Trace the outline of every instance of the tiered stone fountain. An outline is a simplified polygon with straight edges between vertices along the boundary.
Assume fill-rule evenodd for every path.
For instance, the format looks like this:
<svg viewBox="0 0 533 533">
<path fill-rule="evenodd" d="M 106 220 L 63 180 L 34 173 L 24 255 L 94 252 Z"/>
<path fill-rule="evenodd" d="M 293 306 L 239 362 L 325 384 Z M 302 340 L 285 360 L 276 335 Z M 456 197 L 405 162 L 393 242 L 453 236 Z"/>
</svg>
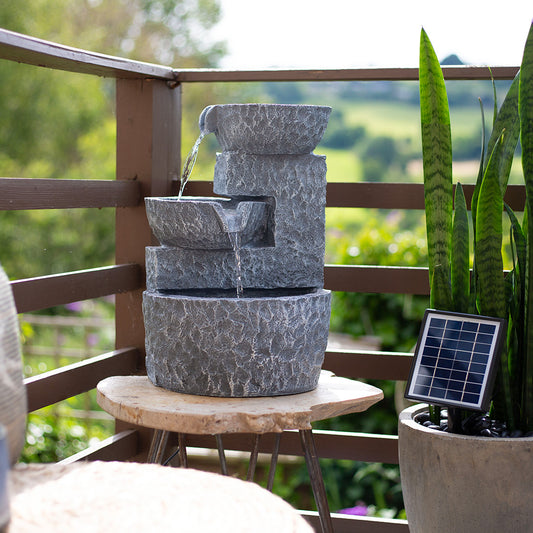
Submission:
<svg viewBox="0 0 533 533">
<path fill-rule="evenodd" d="M 227 198 L 146 198 L 148 220 L 161 245 L 146 249 L 147 288 L 143 301 L 148 375 L 153 384 L 178 392 L 210 396 L 237 397 L 286 395 L 313 390 L 317 385 L 328 337 L 331 293 L 323 288 L 325 234 L 326 158 L 312 153 L 324 133 L 331 109 L 327 107 L 265 104 L 209 106 L 200 117 L 201 136 L 214 132 L 223 151 L 217 155 L 214 179 L 214 192 Z"/>
</svg>

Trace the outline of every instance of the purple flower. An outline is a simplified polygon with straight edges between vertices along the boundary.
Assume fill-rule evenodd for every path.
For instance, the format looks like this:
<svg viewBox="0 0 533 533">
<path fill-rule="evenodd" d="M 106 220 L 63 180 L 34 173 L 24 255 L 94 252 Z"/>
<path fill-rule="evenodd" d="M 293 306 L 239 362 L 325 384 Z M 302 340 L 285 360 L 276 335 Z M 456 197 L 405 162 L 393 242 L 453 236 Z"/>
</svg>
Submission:
<svg viewBox="0 0 533 533">
<path fill-rule="evenodd" d="M 83 305 L 81 301 L 77 301 L 79 302 L 74 302 L 66 304 L 65 307 L 68 311 L 75 312 L 81 312 L 83 307 Z"/>
<path fill-rule="evenodd" d="M 356 506 L 339 510 L 338 513 L 342 514 L 353 515 L 362 516 L 366 516 L 368 511 L 367 507 L 363 505 L 356 505 Z"/>
<path fill-rule="evenodd" d="M 99 341 L 99 337 L 96 333 L 92 333 L 88 335 L 86 341 L 88 346 L 92 347 L 97 345 Z"/>
</svg>

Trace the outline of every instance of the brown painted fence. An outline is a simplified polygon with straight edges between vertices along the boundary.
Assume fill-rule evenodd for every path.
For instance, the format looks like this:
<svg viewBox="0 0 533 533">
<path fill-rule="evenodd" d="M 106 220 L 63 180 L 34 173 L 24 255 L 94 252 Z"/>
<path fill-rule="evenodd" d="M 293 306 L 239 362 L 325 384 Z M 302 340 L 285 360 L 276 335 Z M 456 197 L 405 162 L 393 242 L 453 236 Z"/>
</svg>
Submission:
<svg viewBox="0 0 533 533">
<path fill-rule="evenodd" d="M 145 217 L 143 198 L 152 195 L 163 196 L 173 193 L 180 171 L 179 153 L 182 85 L 189 83 L 264 81 L 324 81 L 417 80 L 417 69 L 281 70 L 253 71 L 177 70 L 65 47 L 0 29 L 0 58 L 42 67 L 116 78 L 117 150 L 116 181 L 0 178 L 0 210 L 94 208 L 95 218 L 100 207 L 116 207 L 116 265 L 114 266 L 12 281 L 18 312 L 27 312 L 76 301 L 116 294 L 116 350 L 26 380 L 30 411 L 91 389 L 105 376 L 142 372 L 144 353 L 144 337 L 141 302 L 144 279 L 144 248 L 152 243 L 152 236 Z M 325 287 L 338 291 L 428 294 L 427 270 L 421 268 L 327 265 L 325 271 Z M 328 207 L 423 209 L 423 190 L 420 184 L 334 183 L 328 185 L 327 201 Z M 404 353 L 353 351 L 327 351 L 324 367 L 346 377 L 404 380 L 408 373 L 411 356 Z M 322 457 L 392 463 L 397 462 L 397 438 L 391 436 L 319 431 L 316 436 L 319 453 Z M 149 434 L 139 428 L 130 428 L 119 423 L 115 436 L 73 458 L 125 459 L 146 454 Z M 334 516 L 335 530 L 341 532 L 404 533 L 408 531 L 406 521 Z M 448 79 L 489 79 L 488 68 L 447 67 L 443 70 Z M 295 435 L 288 431 L 282 440 L 281 453 L 302 455 Z M 250 438 L 244 434 L 225 437 L 225 446 L 238 450 L 250 449 Z M 508 202 L 518 208 L 523 205 L 524 193 L 522 187 L 509 187 Z M 513 67 L 494 67 L 491 74 L 497 79 L 512 79 L 518 70 Z M 211 194 L 209 183 L 191 182 L 189 194 Z M 212 447 L 215 443 L 206 437 L 190 436 L 189 444 Z M 262 441 L 264 451 L 270 450 L 268 437 Z M 315 524 L 316 515 L 307 513 Z"/>
</svg>

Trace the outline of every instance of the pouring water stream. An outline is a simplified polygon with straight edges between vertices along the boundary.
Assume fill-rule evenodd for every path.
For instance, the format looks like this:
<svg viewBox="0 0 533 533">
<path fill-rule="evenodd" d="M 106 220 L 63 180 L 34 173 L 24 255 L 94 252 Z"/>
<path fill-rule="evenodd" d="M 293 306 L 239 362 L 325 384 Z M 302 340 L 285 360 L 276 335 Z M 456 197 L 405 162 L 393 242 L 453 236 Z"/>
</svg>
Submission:
<svg viewBox="0 0 533 533">
<path fill-rule="evenodd" d="M 180 181 L 180 187 L 178 195 L 178 202 L 181 198 L 185 187 L 191 174 L 195 164 L 197 158 L 199 147 L 206 133 L 201 132 L 199 136 L 195 142 L 192 148 L 188 154 L 184 164 Z"/>
<path fill-rule="evenodd" d="M 236 293 L 238 299 L 243 295 L 241 256 L 240 252 L 241 248 L 241 230 L 231 226 L 236 226 L 235 222 L 231 223 L 229 217 L 224 220 L 221 219 L 222 224 L 229 237 L 235 255 L 236 271 Z M 184 190 L 194 167 L 197 157 L 200 145 L 207 132 L 202 131 L 188 154 L 184 164 L 180 181 L 180 187 L 178 195 L 178 202 L 182 199 Z"/>
<path fill-rule="evenodd" d="M 241 234 L 240 230 L 235 232 L 228 232 L 228 235 L 232 244 L 235 256 L 236 268 L 236 292 L 237 298 L 243 297 L 242 267 L 241 264 L 241 256 L 240 252 L 241 248 Z"/>
</svg>

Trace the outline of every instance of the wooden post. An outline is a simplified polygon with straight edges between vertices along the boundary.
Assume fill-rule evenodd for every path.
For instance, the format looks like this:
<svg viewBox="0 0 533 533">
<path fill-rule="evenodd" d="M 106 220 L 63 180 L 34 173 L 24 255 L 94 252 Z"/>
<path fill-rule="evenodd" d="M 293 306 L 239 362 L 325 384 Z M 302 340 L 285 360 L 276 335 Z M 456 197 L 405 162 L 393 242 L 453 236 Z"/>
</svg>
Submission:
<svg viewBox="0 0 533 533">
<path fill-rule="evenodd" d="M 171 181 L 179 177 L 180 161 L 181 86 L 171 88 L 165 80 L 117 79 L 117 151 L 116 180 L 137 180 L 141 185 L 142 197 L 141 202 L 137 207 L 116 208 L 116 264 L 136 263 L 142 266 L 144 274 L 145 247 L 153 244 L 153 237 L 146 218 L 144 202 L 144 196 L 166 196 L 171 194 Z M 116 348 L 134 346 L 144 354 L 144 330 L 142 312 L 142 289 L 116 295 Z"/>
<path fill-rule="evenodd" d="M 181 85 L 171 87 L 165 80 L 117 79 L 116 87 L 117 142 L 116 180 L 135 180 L 141 183 L 141 202 L 135 207 L 116 208 L 116 264 L 133 263 L 140 265 L 145 277 L 145 247 L 155 243 L 146 218 L 144 202 L 144 196 L 166 196 L 171 194 L 172 180 L 180 176 L 181 111 Z M 142 311 L 142 289 L 116 295 L 116 348 L 136 347 L 141 355 L 140 365 L 144 366 L 145 347 L 144 342 L 144 327 Z M 145 460 L 152 432 L 145 428 L 138 428 L 138 460 Z M 115 431 L 119 432 L 132 425 L 117 421 Z"/>
</svg>

